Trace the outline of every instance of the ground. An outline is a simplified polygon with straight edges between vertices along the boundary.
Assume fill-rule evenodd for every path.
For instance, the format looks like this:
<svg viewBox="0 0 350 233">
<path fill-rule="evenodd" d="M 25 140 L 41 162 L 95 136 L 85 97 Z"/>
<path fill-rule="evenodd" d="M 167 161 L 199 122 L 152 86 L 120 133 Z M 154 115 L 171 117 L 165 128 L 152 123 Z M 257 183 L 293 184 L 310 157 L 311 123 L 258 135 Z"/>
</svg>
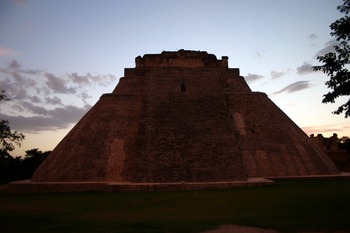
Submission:
<svg viewBox="0 0 350 233">
<path fill-rule="evenodd" d="M 201 233 L 279 233 L 279 232 L 274 230 L 262 229 L 253 227 L 249 227 L 233 225 L 223 225 L 216 229 L 203 232 Z M 331 233 L 350 233 L 350 231 L 346 231 L 336 230 L 338 231 L 334 231 Z M 325 230 L 324 231 L 318 232 L 298 232 L 301 233 L 325 233 L 330 231 Z"/>
</svg>

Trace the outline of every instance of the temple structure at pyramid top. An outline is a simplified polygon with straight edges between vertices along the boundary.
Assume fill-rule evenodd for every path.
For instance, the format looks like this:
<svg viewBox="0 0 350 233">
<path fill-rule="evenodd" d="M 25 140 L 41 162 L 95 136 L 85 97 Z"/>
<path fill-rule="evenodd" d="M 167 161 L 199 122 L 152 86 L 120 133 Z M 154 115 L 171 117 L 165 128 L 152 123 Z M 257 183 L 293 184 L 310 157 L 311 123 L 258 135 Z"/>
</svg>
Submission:
<svg viewBox="0 0 350 233">
<path fill-rule="evenodd" d="M 164 51 L 160 54 L 147 54 L 143 56 L 144 57 L 139 56 L 135 59 L 136 67 L 185 67 L 189 68 L 206 67 L 224 67 L 228 68 L 228 57 L 223 55 L 222 60 L 218 60 L 215 55 L 206 53 L 205 51 L 200 51 L 182 50 L 184 49 L 174 52 Z"/>
<path fill-rule="evenodd" d="M 237 68 L 228 68 L 228 56 L 218 60 L 215 55 L 200 51 L 180 50 L 173 52 L 163 52 L 159 54 L 148 54 L 136 57 L 136 68 L 125 68 L 125 74 L 112 93 L 102 95 L 100 99 L 59 144 L 37 170 L 27 186 L 9 185 L 9 192 L 22 193 L 27 191 L 38 192 L 43 189 L 53 191 L 53 184 L 59 184 L 71 188 L 73 183 L 97 185 L 108 182 L 133 185 L 138 184 L 203 184 L 224 184 L 221 182 L 245 182 L 252 177 L 277 177 L 323 175 L 332 175 L 341 173 L 326 154 L 287 116 L 262 92 L 252 92 Z M 32 187 L 45 187 L 41 189 Z"/>
</svg>

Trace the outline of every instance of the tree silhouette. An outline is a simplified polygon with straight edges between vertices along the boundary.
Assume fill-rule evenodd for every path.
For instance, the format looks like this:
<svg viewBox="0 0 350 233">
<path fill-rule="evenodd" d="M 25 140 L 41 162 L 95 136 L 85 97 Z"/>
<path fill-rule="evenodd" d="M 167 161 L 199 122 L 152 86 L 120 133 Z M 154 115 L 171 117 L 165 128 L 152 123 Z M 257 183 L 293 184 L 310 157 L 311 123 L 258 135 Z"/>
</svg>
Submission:
<svg viewBox="0 0 350 233">
<path fill-rule="evenodd" d="M 14 144 L 18 145 L 16 146 L 21 146 L 21 141 L 24 140 L 25 136 L 21 133 L 16 131 L 12 132 L 9 125 L 9 121 L 1 119 L 0 120 L 0 139 L 1 149 L 7 151 L 13 151 L 15 148 Z M 7 101 L 9 100 L 5 94 L 4 95 L 5 91 L 3 90 L 1 91 L 0 92 L 0 101 L 4 101 L 3 100 Z"/>
<path fill-rule="evenodd" d="M 318 56 L 317 59 L 324 64 L 320 66 L 314 66 L 312 69 L 315 71 L 322 71 L 330 77 L 330 80 L 325 83 L 332 90 L 326 94 L 324 96 L 322 103 L 334 103 L 337 98 L 341 96 L 350 96 L 350 72 L 346 67 L 350 62 L 350 47 L 348 43 L 350 39 L 350 0 L 344 0 L 343 5 L 336 7 L 341 13 L 345 13 L 345 16 L 336 21 L 330 25 L 332 31 L 330 34 L 335 37 L 339 44 L 340 45 L 334 46 L 335 52 L 328 53 L 323 56 Z M 350 98 L 346 103 L 339 106 L 337 110 L 331 113 L 339 115 L 345 111 L 345 118 L 350 117 Z"/>
</svg>

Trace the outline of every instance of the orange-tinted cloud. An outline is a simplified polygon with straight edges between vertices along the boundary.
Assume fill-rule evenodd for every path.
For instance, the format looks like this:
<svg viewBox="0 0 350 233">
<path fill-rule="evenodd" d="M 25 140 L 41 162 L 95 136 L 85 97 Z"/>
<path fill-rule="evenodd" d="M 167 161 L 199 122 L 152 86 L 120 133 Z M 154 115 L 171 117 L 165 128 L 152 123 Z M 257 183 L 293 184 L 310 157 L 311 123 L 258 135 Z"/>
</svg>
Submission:
<svg viewBox="0 0 350 233">
<path fill-rule="evenodd" d="M 336 133 L 340 135 L 343 132 L 349 131 L 350 129 L 350 128 L 349 124 L 345 124 L 345 123 L 343 124 L 325 125 L 317 126 L 313 126 L 301 127 L 304 132 L 309 135 L 312 134 L 316 134 L 314 135 L 321 134 L 330 135 L 334 133 Z"/>
<path fill-rule="evenodd" d="M 17 5 L 22 6 L 20 7 L 25 7 L 25 8 L 29 6 L 26 0 L 13 0 L 13 2 Z"/>
<path fill-rule="evenodd" d="M 18 52 L 5 48 L 1 46 L 0 47 L 0 57 L 11 56 L 20 54 Z"/>
</svg>

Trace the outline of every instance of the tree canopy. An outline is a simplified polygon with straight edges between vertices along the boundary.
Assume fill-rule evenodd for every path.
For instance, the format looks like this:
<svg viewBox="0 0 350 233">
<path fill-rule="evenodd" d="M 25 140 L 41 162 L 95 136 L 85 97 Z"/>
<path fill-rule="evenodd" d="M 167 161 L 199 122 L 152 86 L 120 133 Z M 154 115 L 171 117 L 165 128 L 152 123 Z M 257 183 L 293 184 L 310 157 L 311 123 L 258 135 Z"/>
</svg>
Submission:
<svg viewBox="0 0 350 233">
<path fill-rule="evenodd" d="M 16 131 L 12 132 L 10 127 L 9 125 L 9 121 L 1 119 L 0 120 L 0 139 L 1 149 L 7 151 L 13 151 L 15 148 L 14 144 L 18 146 L 21 146 L 21 141 L 24 140 L 25 136 L 21 133 Z M 4 101 L 3 100 L 7 101 L 9 100 L 5 94 L 5 90 L 1 90 L 3 91 L 0 91 L 0 101 Z"/>
<path fill-rule="evenodd" d="M 345 14 L 345 16 L 337 20 L 329 26 L 332 31 L 330 34 L 335 37 L 339 44 L 340 45 L 334 46 L 335 52 L 328 53 L 323 56 L 318 56 L 317 58 L 323 65 L 313 67 L 313 71 L 322 71 L 330 77 L 330 80 L 325 83 L 332 91 L 331 91 L 324 95 L 322 103 L 334 103 L 337 98 L 341 96 L 350 96 L 350 72 L 347 68 L 350 62 L 350 48 L 349 44 L 350 38 L 350 0 L 344 0 L 343 5 L 336 7 L 340 12 Z M 347 102 L 338 107 L 338 109 L 331 113 L 339 115 L 344 112 L 346 118 L 350 116 L 350 97 Z"/>
</svg>

